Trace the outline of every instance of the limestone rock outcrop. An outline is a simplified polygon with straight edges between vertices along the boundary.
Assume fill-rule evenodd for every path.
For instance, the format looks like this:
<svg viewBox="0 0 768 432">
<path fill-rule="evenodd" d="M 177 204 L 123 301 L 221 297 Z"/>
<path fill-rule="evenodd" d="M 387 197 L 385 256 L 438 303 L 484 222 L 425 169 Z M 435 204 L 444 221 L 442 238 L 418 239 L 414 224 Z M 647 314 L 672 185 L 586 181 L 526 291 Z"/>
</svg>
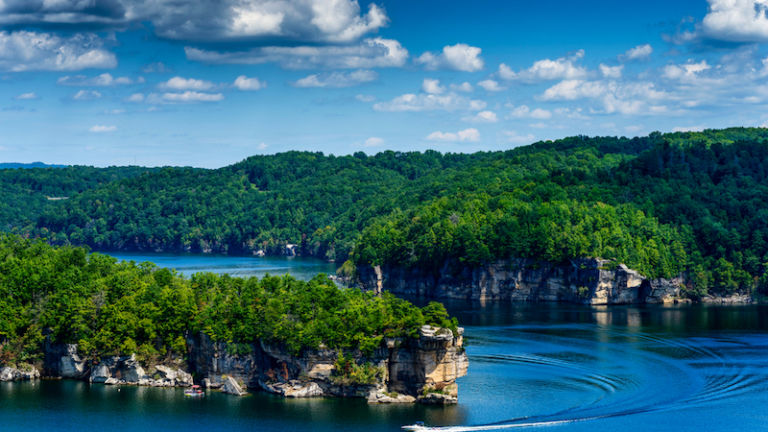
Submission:
<svg viewBox="0 0 768 432">
<path fill-rule="evenodd" d="M 78 352 L 76 344 L 51 344 L 47 339 L 44 345 L 45 358 L 43 372 L 43 376 L 77 379 L 83 379 L 87 378 L 90 371 L 88 363 Z"/>
<path fill-rule="evenodd" d="M 0 382 L 15 381 L 22 381 L 35 380 L 40 378 L 40 373 L 38 369 L 32 366 L 20 367 L 20 368 L 5 366 L 0 366 Z"/>
<path fill-rule="evenodd" d="M 194 372 L 205 388 L 217 388 L 226 393 L 243 395 L 246 388 L 266 391 L 286 397 L 299 398 L 324 396 L 365 398 L 372 403 L 456 403 L 458 391 L 456 380 L 467 373 L 467 358 L 463 346 L 463 329 L 458 328 L 455 333 L 449 329 L 425 326 L 420 329 L 418 338 L 391 338 L 384 340 L 379 348 L 365 355 L 359 352 L 343 354 L 362 367 L 373 368 L 376 372 L 372 381 L 356 382 L 340 377 L 336 365 L 340 352 L 329 349 L 306 350 L 296 356 L 282 346 L 268 344 L 260 341 L 250 344 L 239 344 L 236 348 L 226 343 L 213 341 L 204 333 L 187 338 L 188 356 L 185 364 L 143 366 L 135 356 L 111 356 L 87 360 L 77 351 L 77 345 L 58 345 L 45 341 L 45 372 L 47 376 L 82 379 L 94 383 L 174 387 L 191 385 Z"/>
<path fill-rule="evenodd" d="M 224 378 L 221 388 L 220 386 L 221 392 L 238 396 L 242 396 L 246 394 L 246 393 L 242 388 L 238 382 L 231 376 L 228 376 Z"/>
<path fill-rule="evenodd" d="M 193 376 L 189 373 L 181 369 L 163 365 L 158 365 L 154 367 L 155 371 L 152 376 L 155 381 L 159 381 L 162 386 L 166 386 L 175 387 L 175 386 L 184 387 L 193 385 Z"/>
<path fill-rule="evenodd" d="M 364 289 L 377 292 L 382 290 L 411 297 L 489 301 L 533 302 L 566 302 L 597 305 L 617 304 L 666 303 L 677 301 L 683 281 L 679 278 L 650 280 L 624 265 L 598 258 L 572 259 L 564 265 L 527 259 L 500 260 L 477 267 L 468 267 L 457 262 L 446 262 L 437 272 L 427 272 L 418 269 L 381 266 L 358 268 L 359 283 Z"/>
<path fill-rule="evenodd" d="M 468 361 L 463 346 L 463 329 L 458 328 L 456 338 L 450 329 L 437 329 L 426 326 L 421 329 L 418 339 L 388 339 L 370 356 L 357 355 L 359 360 L 379 369 L 382 373 L 376 382 L 365 384 L 341 383 L 334 379 L 335 365 L 339 353 L 335 350 L 323 349 L 303 352 L 300 356 L 291 355 L 285 348 L 260 342 L 251 344 L 247 353 L 235 353 L 224 343 L 213 341 L 205 335 L 198 335 L 186 341 L 191 348 L 190 368 L 204 377 L 203 386 L 223 389 L 227 380 L 231 379 L 249 388 L 262 390 L 286 397 L 299 398 L 325 396 L 366 398 L 370 403 L 399 403 L 414 402 L 423 393 L 446 393 L 445 403 L 455 403 L 457 399 L 456 379 L 466 374 Z"/>
<path fill-rule="evenodd" d="M 136 359 L 134 354 L 130 356 L 119 356 L 103 357 L 96 362 L 93 362 L 91 366 L 88 380 L 93 383 L 118 384 L 149 385 L 149 379 L 140 363 Z"/>
</svg>

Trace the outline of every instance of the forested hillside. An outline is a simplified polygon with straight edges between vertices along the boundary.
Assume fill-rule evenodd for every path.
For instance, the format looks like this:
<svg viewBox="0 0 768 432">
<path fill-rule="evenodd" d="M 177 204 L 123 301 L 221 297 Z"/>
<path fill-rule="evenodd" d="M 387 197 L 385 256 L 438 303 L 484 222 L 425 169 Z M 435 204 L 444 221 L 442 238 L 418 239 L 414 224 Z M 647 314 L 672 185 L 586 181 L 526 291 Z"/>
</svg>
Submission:
<svg viewBox="0 0 768 432">
<path fill-rule="evenodd" d="M 7 231 L 40 232 L 36 229 L 39 216 L 46 210 L 56 211 L 60 206 L 59 202 L 77 194 L 109 183 L 137 176 L 153 169 L 138 167 L 120 167 L 98 168 L 81 166 L 63 167 L 58 166 L 40 167 L 34 166 L 30 168 L 16 166 L 12 168 L 0 169 L 0 229 Z"/>
<path fill-rule="evenodd" d="M 37 205 L 13 205 L 26 198 L 16 180 L 0 213 L 7 230 L 48 238 L 58 244 L 85 244 L 97 249 L 128 249 L 248 253 L 259 250 L 279 254 L 286 243 L 298 244 L 302 253 L 359 265 L 382 264 L 438 270 L 447 259 L 471 266 L 499 258 L 520 257 L 557 261 L 586 256 L 598 256 L 623 262 L 651 277 L 687 274 L 689 296 L 757 289 L 765 292 L 768 282 L 764 267 L 768 261 L 768 141 L 767 129 L 736 128 L 687 133 L 659 134 L 639 138 L 573 137 L 551 142 L 542 142 L 508 151 L 461 154 L 383 152 L 376 155 L 327 156 L 319 153 L 295 152 L 253 157 L 219 170 L 166 168 L 142 172 L 131 168 L 112 181 L 91 181 L 59 201 L 39 200 Z M 23 170 L 29 175 L 56 176 L 61 170 Z M 0 171 L 0 187 L 8 188 L 7 171 Z"/>
</svg>

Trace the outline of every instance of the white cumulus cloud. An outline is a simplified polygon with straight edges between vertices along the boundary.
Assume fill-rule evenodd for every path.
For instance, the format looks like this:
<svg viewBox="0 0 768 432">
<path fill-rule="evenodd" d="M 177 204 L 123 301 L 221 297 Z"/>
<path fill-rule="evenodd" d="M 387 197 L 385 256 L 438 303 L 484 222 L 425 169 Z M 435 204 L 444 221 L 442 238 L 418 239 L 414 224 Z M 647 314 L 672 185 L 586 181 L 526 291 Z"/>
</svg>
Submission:
<svg viewBox="0 0 768 432">
<path fill-rule="evenodd" d="M 462 109 L 467 110 L 478 111 L 484 109 L 486 105 L 485 102 L 477 100 L 470 100 L 453 92 L 442 94 L 433 94 L 427 93 L 413 94 L 411 93 L 398 96 L 387 102 L 381 102 L 374 104 L 373 108 L 378 111 L 408 111 L 412 112 L 440 110 L 450 111 Z"/>
<path fill-rule="evenodd" d="M 552 118 L 552 113 L 548 110 L 537 108 L 533 109 L 533 110 L 526 105 L 521 105 L 513 108 L 510 113 L 510 117 L 515 118 L 529 118 L 542 120 Z"/>
<path fill-rule="evenodd" d="M 440 94 L 445 92 L 445 87 L 441 85 L 439 80 L 426 78 L 422 83 L 422 89 L 425 93 L 434 94 Z"/>
<path fill-rule="evenodd" d="M 474 115 L 465 117 L 462 120 L 475 123 L 496 123 L 498 120 L 496 113 L 488 110 L 483 110 L 485 111 L 481 111 Z"/>
<path fill-rule="evenodd" d="M 702 30 L 705 35 L 714 39 L 737 42 L 768 42 L 768 2 L 764 0 L 709 0 L 709 11 L 702 21 Z"/>
<path fill-rule="evenodd" d="M 266 87 L 266 83 L 262 81 L 255 77 L 251 78 L 244 75 L 239 75 L 235 80 L 233 84 L 236 88 L 242 91 L 254 91 L 259 90 Z"/>
<path fill-rule="evenodd" d="M 509 66 L 504 63 L 500 63 L 497 74 L 501 79 L 508 80 L 512 80 L 517 78 L 517 73 L 513 71 L 513 69 Z"/>
<path fill-rule="evenodd" d="M 505 90 L 505 88 L 499 85 L 500 84 L 496 81 L 491 79 L 487 79 L 477 83 L 477 85 L 489 92 L 497 92 Z"/>
<path fill-rule="evenodd" d="M 652 46 L 649 44 L 642 44 L 634 47 L 626 51 L 620 58 L 628 60 L 639 60 L 646 59 L 652 54 L 653 50 Z"/>
<path fill-rule="evenodd" d="M 598 101 L 602 107 L 603 112 L 607 113 L 638 114 L 657 114 L 667 110 L 661 103 L 671 97 L 666 91 L 658 90 L 653 83 L 641 81 L 622 83 L 610 80 L 602 81 L 572 80 L 565 80 L 545 90 L 540 99 L 548 101 L 570 101 L 580 99 L 590 99 Z"/>
<path fill-rule="evenodd" d="M 71 97 L 75 100 L 92 100 L 101 98 L 102 94 L 98 91 L 94 90 L 80 90 Z"/>
<path fill-rule="evenodd" d="M 584 50 L 579 50 L 570 55 L 553 60 L 549 59 L 544 59 L 536 61 L 529 68 L 516 73 L 509 67 L 502 63 L 499 68 L 498 73 L 500 78 L 508 80 L 520 80 L 530 82 L 544 81 L 566 79 L 576 79 L 586 77 L 588 71 L 575 63 L 584 57 Z"/>
<path fill-rule="evenodd" d="M 484 61 L 480 56 L 482 51 L 481 48 L 471 46 L 460 43 L 452 46 L 445 46 L 441 53 L 426 52 L 417 58 L 416 62 L 425 66 L 428 70 L 443 69 L 451 69 L 460 71 L 471 72 L 482 70 L 484 66 Z"/>
<path fill-rule="evenodd" d="M 102 40 L 95 35 L 89 34 L 77 34 L 67 38 L 49 33 L 40 33 L 29 31 L 16 31 L 12 32 L 0 31 L 0 69 L 15 72 L 34 70 L 71 71 L 93 68 L 113 68 L 117 66 L 117 60 L 114 54 L 104 49 Z"/>
<path fill-rule="evenodd" d="M 663 77 L 670 79 L 680 79 L 691 78 L 702 72 L 709 70 L 712 67 L 704 60 L 696 63 L 692 62 L 679 65 L 667 65 L 663 70 Z"/>
<path fill-rule="evenodd" d="M 185 78 L 178 76 L 176 76 L 158 85 L 162 88 L 174 90 L 208 90 L 214 87 L 213 83 L 209 81 L 191 78 Z"/>
<path fill-rule="evenodd" d="M 470 128 L 455 132 L 446 132 L 436 131 L 429 134 L 426 139 L 430 141 L 449 142 L 476 142 L 480 141 L 480 134 L 478 130 L 474 128 Z"/>
<path fill-rule="evenodd" d="M 163 101 L 173 103 L 182 103 L 205 102 L 216 102 L 225 99 L 221 93 L 209 93 L 193 91 L 186 91 L 184 92 L 173 92 L 163 93 L 161 97 Z"/>
<path fill-rule="evenodd" d="M 601 63 L 599 66 L 602 75 L 607 78 L 617 79 L 621 77 L 623 71 L 624 65 L 612 66 L 606 65 Z"/>
<path fill-rule="evenodd" d="M 131 94 L 126 100 L 128 102 L 136 103 L 143 102 L 145 99 L 145 95 L 141 93 L 133 93 L 135 94 Z"/>
<path fill-rule="evenodd" d="M 217 51 L 207 50 L 191 47 L 185 47 L 186 57 L 190 60 L 216 64 L 255 64 L 276 63 L 287 69 L 306 69 L 315 68 L 338 69 L 363 69 L 387 67 L 399 67 L 406 63 L 409 55 L 408 51 L 396 40 L 379 38 L 363 39 L 358 44 L 344 45 L 312 46 L 270 46 L 260 47 L 244 51 Z"/>
<path fill-rule="evenodd" d="M 58 79 L 57 83 L 61 85 L 74 86 L 100 86 L 129 85 L 134 83 L 134 80 L 129 77 L 114 77 L 109 73 L 104 73 L 93 77 L 89 77 L 84 75 L 64 76 Z M 140 78 L 136 81 L 140 83 L 144 80 Z"/>
<path fill-rule="evenodd" d="M 364 11 L 357 0 L 171 0 L 150 1 L 142 0 L 0 0 L 0 24 L 15 26 L 88 26 L 111 30 L 123 29 L 132 24 L 149 22 L 157 35 L 164 38 L 205 42 L 252 41 L 280 39 L 287 42 L 344 43 L 354 41 L 366 34 L 375 32 L 386 25 L 389 20 L 383 8 L 371 2 Z"/>
<path fill-rule="evenodd" d="M 314 87 L 321 88 L 327 87 L 330 88 L 339 88 L 350 87 L 374 81 L 378 78 L 378 74 L 374 71 L 363 69 L 350 72 L 337 72 L 322 74 L 313 74 L 300 79 L 293 83 L 294 86 L 304 88 Z"/>
</svg>

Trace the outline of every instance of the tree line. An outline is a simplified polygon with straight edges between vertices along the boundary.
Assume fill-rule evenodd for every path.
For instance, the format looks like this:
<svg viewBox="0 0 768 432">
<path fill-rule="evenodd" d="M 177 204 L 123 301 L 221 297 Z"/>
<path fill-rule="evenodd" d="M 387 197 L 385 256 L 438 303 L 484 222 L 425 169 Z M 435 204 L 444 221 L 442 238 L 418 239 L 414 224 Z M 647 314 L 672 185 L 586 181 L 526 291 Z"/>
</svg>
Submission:
<svg viewBox="0 0 768 432">
<path fill-rule="evenodd" d="M 733 128 L 670 134 L 653 133 L 645 137 L 571 137 L 503 151 L 466 154 L 386 151 L 369 157 L 361 152 L 346 157 L 299 151 L 251 158 L 217 170 L 186 168 L 109 168 L 109 177 L 99 169 L 82 167 L 52 169 L 0 170 L 0 188 L 5 202 L 0 207 L 0 227 L 23 236 L 47 238 L 53 244 L 87 245 L 96 250 L 142 250 L 210 252 L 248 254 L 261 250 L 269 254 L 280 254 L 286 244 L 297 244 L 301 253 L 356 266 L 376 264 L 411 266 L 437 271 L 447 260 L 473 266 L 492 260 L 516 257 L 555 261 L 594 255 L 622 262 L 652 278 L 686 274 L 686 292 L 693 297 L 742 291 L 768 292 L 768 252 L 766 159 L 768 130 L 760 128 Z M 45 193 L 68 193 L 68 200 L 50 201 L 40 196 L 59 183 L 67 187 Z M 57 182 L 59 176 L 69 176 L 70 182 Z"/>
</svg>

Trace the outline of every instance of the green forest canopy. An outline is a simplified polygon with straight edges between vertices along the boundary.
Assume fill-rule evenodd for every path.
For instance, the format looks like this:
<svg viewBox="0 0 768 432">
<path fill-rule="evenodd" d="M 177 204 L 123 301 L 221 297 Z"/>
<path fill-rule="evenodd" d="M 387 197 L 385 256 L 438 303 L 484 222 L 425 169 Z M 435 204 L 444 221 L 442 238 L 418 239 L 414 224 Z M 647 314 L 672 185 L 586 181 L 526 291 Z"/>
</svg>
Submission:
<svg viewBox="0 0 768 432">
<path fill-rule="evenodd" d="M 151 361 L 174 355 L 186 355 L 186 337 L 202 332 L 217 341 L 245 344 L 259 340 L 285 347 L 295 355 L 304 349 L 317 349 L 321 344 L 333 349 L 359 350 L 369 354 L 381 345 L 383 337 L 418 337 L 418 330 L 424 323 L 456 330 L 456 318 L 450 318 L 442 304 L 433 302 L 421 309 L 389 294 L 378 296 L 355 289 L 339 288 L 323 274 L 305 283 L 288 276 L 243 279 L 206 273 L 195 274 L 190 279 L 182 278 L 170 270 L 157 267 L 150 263 L 119 262 L 114 258 L 96 253 L 90 254 L 82 247 L 55 247 L 38 240 L 25 240 L 13 235 L 2 234 L 0 238 L 0 365 L 31 363 L 41 360 L 44 335 L 48 335 L 53 343 L 78 343 L 80 352 L 90 358 L 108 355 L 137 353 L 142 361 Z"/>
<path fill-rule="evenodd" d="M 593 255 L 617 260 L 652 277 L 686 274 L 689 295 L 768 289 L 765 267 L 768 262 L 768 157 L 768 130 L 755 127 L 668 134 L 655 133 L 639 138 L 579 136 L 538 143 L 506 151 L 464 154 L 382 152 L 376 155 L 325 156 L 321 153 L 293 152 L 254 157 L 218 170 L 183 168 L 110 168 L 110 180 L 99 169 L 80 167 L 52 169 L 0 170 L 0 226 L 11 232 L 47 238 L 55 244 L 85 244 L 97 250 L 149 250 L 248 253 L 258 250 L 279 254 L 286 243 L 298 244 L 303 253 L 360 266 L 375 264 L 436 270 L 447 261 L 476 266 L 489 260 L 518 257 L 557 261 Z M 44 188 L 59 184 L 57 177 L 65 175 L 78 180 L 56 193 L 67 194 L 68 200 L 50 201 L 42 197 Z"/>
</svg>

